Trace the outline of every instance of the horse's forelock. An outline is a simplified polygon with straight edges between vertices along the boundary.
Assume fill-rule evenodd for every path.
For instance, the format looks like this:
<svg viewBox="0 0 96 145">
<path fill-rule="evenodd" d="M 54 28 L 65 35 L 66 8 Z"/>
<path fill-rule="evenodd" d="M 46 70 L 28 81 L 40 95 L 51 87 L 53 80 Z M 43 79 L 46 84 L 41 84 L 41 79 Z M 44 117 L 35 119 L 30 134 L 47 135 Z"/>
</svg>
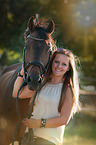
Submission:
<svg viewBox="0 0 96 145">
<path fill-rule="evenodd" d="M 47 34 L 45 29 L 42 27 L 36 27 L 35 31 L 36 29 L 37 33 L 38 37 L 37 35 L 38 39 L 40 36 L 41 39 L 48 40 L 49 38 L 48 34 Z"/>
<path fill-rule="evenodd" d="M 46 24 L 47 20 L 48 19 L 41 19 L 37 21 L 36 20 L 35 26 L 40 27 L 47 28 L 45 27 L 49 24 L 47 22 Z"/>
</svg>

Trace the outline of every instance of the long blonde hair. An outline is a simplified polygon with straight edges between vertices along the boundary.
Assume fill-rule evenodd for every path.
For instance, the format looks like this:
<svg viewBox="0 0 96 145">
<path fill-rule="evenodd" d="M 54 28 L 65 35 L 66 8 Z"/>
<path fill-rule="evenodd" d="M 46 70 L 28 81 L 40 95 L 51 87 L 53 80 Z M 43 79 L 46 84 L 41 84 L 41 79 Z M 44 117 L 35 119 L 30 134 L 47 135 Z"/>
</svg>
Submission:
<svg viewBox="0 0 96 145">
<path fill-rule="evenodd" d="M 67 49 L 59 48 L 55 51 L 54 51 L 50 60 L 49 66 L 45 76 L 44 80 L 40 89 L 41 90 L 44 85 L 49 81 L 51 80 L 52 69 L 52 65 L 53 61 L 57 54 L 63 54 L 68 56 L 69 58 L 69 71 L 66 72 L 63 77 L 64 77 L 63 85 L 62 88 L 60 100 L 58 108 L 58 112 L 60 112 L 63 104 L 64 102 L 65 97 L 67 88 L 70 87 L 72 91 L 73 99 L 72 115 L 73 114 L 75 114 L 78 108 L 79 109 L 80 109 L 79 104 L 79 85 L 77 73 L 76 69 L 75 56 L 74 54 L 73 56 L 73 53 Z"/>
</svg>

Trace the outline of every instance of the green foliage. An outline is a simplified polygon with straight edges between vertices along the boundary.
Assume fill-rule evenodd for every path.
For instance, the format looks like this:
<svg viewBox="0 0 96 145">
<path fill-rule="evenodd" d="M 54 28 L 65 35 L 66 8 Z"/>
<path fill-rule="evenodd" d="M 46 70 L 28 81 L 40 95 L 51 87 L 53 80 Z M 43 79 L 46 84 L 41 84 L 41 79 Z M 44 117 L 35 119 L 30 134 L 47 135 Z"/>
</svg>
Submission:
<svg viewBox="0 0 96 145">
<path fill-rule="evenodd" d="M 94 18 L 94 24 L 89 28 L 83 28 L 77 25 L 76 20 L 78 16 L 78 11 L 77 7 L 79 3 L 75 0 L 71 1 L 64 0 L 58 1 L 60 0 L 1 0 L 0 3 L 0 48 L 3 52 L 4 53 L 0 53 L 0 65 L 5 65 L 19 61 L 21 61 L 22 57 L 22 52 L 24 45 L 24 31 L 26 30 L 27 26 L 28 19 L 32 16 L 35 16 L 36 12 L 37 13 L 41 16 L 39 17 L 44 17 L 48 19 L 53 19 L 55 23 L 55 30 L 53 34 L 53 37 L 56 42 L 57 47 L 63 47 L 67 46 L 75 54 L 80 57 L 81 62 L 82 68 L 81 68 L 84 73 L 85 74 L 81 73 L 82 76 L 82 74 L 89 77 L 96 77 L 96 59 L 95 61 L 96 53 L 95 49 L 96 47 L 96 43 L 95 26 L 96 22 Z M 11 61 L 10 60 L 9 55 L 7 54 L 9 51 L 13 51 L 20 54 L 17 58 L 13 57 Z M 94 2 L 94 7 L 96 6 L 96 2 L 90 0 L 90 2 Z M 89 2 L 85 1 L 85 5 Z M 91 72 L 93 74 L 90 74 L 90 70 Z M 81 59 L 82 56 L 83 59 Z M 77 13 L 76 11 L 77 8 Z"/>
<path fill-rule="evenodd" d="M 84 112 L 77 113 L 67 126 L 66 126 L 64 138 L 64 145 L 70 145 L 68 144 L 75 145 L 95 145 L 96 143 L 96 116 L 95 112 L 91 112 L 91 114 L 87 114 L 91 111 L 87 110 L 88 111 Z M 92 114 L 95 114 L 95 116 L 92 116 Z"/>
</svg>

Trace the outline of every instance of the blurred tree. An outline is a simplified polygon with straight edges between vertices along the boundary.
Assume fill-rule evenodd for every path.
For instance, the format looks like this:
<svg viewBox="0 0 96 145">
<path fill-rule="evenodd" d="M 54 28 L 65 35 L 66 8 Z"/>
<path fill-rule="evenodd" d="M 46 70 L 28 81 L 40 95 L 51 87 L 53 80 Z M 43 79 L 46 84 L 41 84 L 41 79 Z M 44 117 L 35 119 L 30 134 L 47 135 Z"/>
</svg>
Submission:
<svg viewBox="0 0 96 145">
<path fill-rule="evenodd" d="M 80 56 L 80 59 L 82 59 L 81 63 L 84 74 L 85 75 L 89 76 L 96 77 L 96 73 L 94 73 L 96 70 L 96 59 L 95 61 L 96 53 L 96 49 L 95 51 L 96 43 L 96 26 L 95 28 L 96 23 L 95 16 L 96 16 L 95 11 L 96 13 L 96 2 L 93 0 L 87 0 L 89 1 L 83 0 L 59 0 L 61 1 L 55 0 L 1 0 L 0 3 L 0 51 L 1 49 L 3 52 L 6 48 L 6 56 L 8 59 L 8 54 L 7 56 L 8 51 L 13 51 L 21 54 L 21 58 L 22 56 L 22 50 L 24 46 L 24 32 L 27 26 L 27 22 L 29 18 L 37 13 L 41 16 L 39 17 L 44 17 L 48 19 L 53 19 L 55 22 L 55 33 L 53 33 L 53 37 L 58 47 L 66 47 L 66 46 L 72 50 L 76 55 Z M 2 59 L 3 60 L 4 55 L 3 57 L 4 52 L 2 54 L 1 51 Z M 12 61 L 10 63 L 4 61 L 8 66 Z M 1 60 L 0 59 L 0 63 L 3 64 Z M 85 30 L 87 28 L 87 34 Z M 91 75 L 90 71 L 92 71 Z"/>
</svg>

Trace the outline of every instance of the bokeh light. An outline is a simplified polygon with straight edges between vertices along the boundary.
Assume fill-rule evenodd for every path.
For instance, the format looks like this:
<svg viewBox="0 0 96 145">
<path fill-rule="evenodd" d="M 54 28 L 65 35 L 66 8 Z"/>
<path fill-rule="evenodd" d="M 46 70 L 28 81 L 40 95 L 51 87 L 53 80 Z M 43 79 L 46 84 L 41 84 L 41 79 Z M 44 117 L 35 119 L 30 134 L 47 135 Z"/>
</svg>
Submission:
<svg viewBox="0 0 96 145">
<path fill-rule="evenodd" d="M 77 1 L 75 6 L 74 4 L 73 12 L 74 20 L 75 20 L 77 25 L 83 27 L 90 27 L 96 23 L 96 1 L 88 0 L 82 0 L 78 2 Z"/>
</svg>

